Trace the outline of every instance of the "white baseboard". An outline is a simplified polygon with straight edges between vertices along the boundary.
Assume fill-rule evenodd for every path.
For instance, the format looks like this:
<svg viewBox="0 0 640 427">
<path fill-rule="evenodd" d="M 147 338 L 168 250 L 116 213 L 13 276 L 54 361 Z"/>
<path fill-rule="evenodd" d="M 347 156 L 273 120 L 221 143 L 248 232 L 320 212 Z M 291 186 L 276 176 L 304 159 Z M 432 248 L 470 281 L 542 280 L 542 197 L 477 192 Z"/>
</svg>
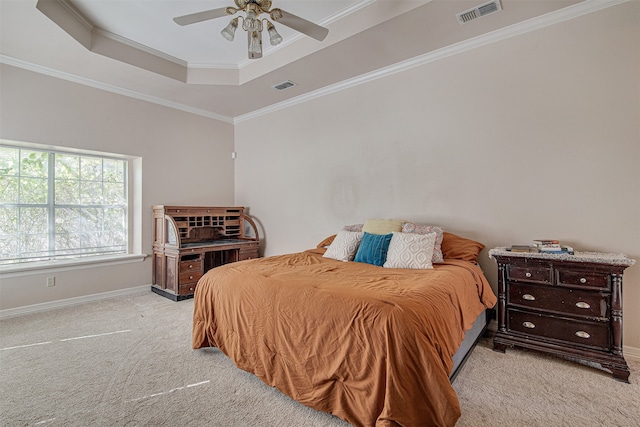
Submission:
<svg viewBox="0 0 640 427">
<path fill-rule="evenodd" d="M 629 361 L 640 362 L 640 348 L 633 347 L 627 346 L 623 346 L 623 352 L 625 359 Z"/>
<path fill-rule="evenodd" d="M 22 315 L 32 313 L 40 312 L 60 308 L 67 307 L 79 304 L 101 300 L 111 298 L 124 296 L 143 293 L 144 292 L 150 292 L 150 285 L 146 285 L 136 287 L 78 297 L 37 304 L 9 309 L 0 310 L 0 320 L 3 319 Z"/>
</svg>

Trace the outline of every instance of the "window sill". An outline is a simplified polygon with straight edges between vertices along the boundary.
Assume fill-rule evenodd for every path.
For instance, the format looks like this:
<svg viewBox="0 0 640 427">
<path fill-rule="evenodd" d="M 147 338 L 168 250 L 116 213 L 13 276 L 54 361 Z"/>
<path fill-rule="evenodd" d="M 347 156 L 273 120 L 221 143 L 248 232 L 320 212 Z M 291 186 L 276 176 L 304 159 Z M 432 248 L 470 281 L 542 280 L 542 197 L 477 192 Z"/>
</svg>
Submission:
<svg viewBox="0 0 640 427">
<path fill-rule="evenodd" d="M 148 254 L 122 254 L 118 255 L 62 260 L 39 262 L 17 264 L 13 265 L 0 266 L 0 278 L 7 278 L 50 273 L 54 272 L 74 270 L 137 262 L 144 261 Z"/>
</svg>

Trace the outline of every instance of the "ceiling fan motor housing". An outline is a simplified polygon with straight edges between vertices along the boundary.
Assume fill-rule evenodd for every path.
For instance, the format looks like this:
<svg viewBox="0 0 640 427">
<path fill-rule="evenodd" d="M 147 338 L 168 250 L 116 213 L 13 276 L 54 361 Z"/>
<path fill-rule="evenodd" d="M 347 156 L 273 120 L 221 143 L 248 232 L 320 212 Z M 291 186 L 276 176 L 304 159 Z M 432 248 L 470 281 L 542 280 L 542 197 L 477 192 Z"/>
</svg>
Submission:
<svg viewBox="0 0 640 427">
<path fill-rule="evenodd" d="M 239 9 L 245 9 L 246 6 L 251 3 L 256 4 L 262 11 L 266 13 L 271 9 L 272 1 L 270 0 L 234 0 L 234 1 Z"/>
</svg>

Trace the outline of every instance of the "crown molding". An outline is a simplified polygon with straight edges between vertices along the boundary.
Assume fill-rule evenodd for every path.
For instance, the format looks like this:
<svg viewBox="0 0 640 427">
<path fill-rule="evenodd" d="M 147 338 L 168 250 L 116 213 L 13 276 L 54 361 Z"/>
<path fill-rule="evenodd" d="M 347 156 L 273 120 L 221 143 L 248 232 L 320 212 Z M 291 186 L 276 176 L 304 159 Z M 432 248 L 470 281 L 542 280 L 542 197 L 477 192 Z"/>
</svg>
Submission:
<svg viewBox="0 0 640 427">
<path fill-rule="evenodd" d="M 491 32 L 461 42 L 370 72 L 287 100 L 234 118 L 232 123 L 237 124 L 264 115 L 347 89 L 404 71 L 490 44 L 537 30 L 620 4 L 625 3 L 632 0 L 586 0 L 574 5 Z"/>
<path fill-rule="evenodd" d="M 134 41 L 97 27 L 93 27 L 92 32 L 95 35 L 103 37 L 112 41 L 129 47 L 148 54 L 152 55 L 180 66 L 187 69 L 188 64 L 187 62 L 167 54 Z"/>
<path fill-rule="evenodd" d="M 296 105 L 404 71 L 477 48 L 569 20 L 627 2 L 632 0 L 586 0 L 569 7 L 507 27 L 412 58 L 353 78 L 342 81 L 285 101 L 235 117 L 231 117 L 192 107 L 117 86 L 104 83 L 69 73 L 60 71 L 14 58 L 0 53 L 0 62 L 27 70 L 80 84 L 167 107 L 232 124 L 238 124 L 248 120 Z"/>
<path fill-rule="evenodd" d="M 91 31 L 94 29 L 94 25 L 85 18 L 69 0 L 58 0 L 61 6 L 89 31 Z"/>
<path fill-rule="evenodd" d="M 144 101 L 182 111 L 210 118 L 233 124 L 233 119 L 230 117 L 178 103 L 145 94 L 118 86 L 101 82 L 69 73 L 57 70 L 14 58 L 0 53 L 0 62 L 9 65 L 37 73 L 80 84 L 124 96 Z"/>
</svg>

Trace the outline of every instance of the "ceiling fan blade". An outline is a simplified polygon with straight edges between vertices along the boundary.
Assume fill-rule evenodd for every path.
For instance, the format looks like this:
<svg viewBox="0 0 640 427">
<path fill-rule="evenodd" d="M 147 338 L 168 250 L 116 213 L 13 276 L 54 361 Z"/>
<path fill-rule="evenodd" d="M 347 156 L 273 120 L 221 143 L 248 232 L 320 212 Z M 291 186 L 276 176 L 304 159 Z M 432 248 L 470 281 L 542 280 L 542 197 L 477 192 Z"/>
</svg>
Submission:
<svg viewBox="0 0 640 427">
<path fill-rule="evenodd" d="M 178 24 L 183 26 L 203 21 L 217 18 L 229 15 L 227 14 L 227 8 L 219 8 L 206 11 L 190 14 L 174 18 L 173 20 Z"/>
<path fill-rule="evenodd" d="M 278 9 L 279 13 L 272 13 L 271 16 L 273 20 L 286 26 L 296 30 L 313 38 L 319 41 L 324 40 L 328 34 L 329 30 L 323 27 L 285 11 Z"/>
</svg>

